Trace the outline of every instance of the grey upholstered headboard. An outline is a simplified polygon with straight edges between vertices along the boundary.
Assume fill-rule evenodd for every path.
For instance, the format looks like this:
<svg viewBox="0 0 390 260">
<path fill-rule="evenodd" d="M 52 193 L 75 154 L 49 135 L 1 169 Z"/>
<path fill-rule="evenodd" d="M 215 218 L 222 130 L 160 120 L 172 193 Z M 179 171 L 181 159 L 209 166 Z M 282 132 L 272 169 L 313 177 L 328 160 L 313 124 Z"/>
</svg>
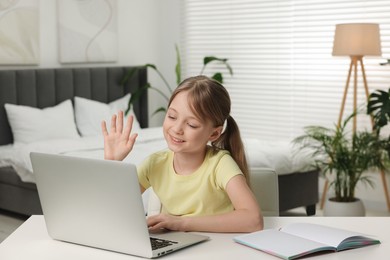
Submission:
<svg viewBox="0 0 390 260">
<path fill-rule="evenodd" d="M 110 102 L 123 96 L 128 92 L 133 93 L 139 88 L 145 85 L 147 81 L 147 72 L 145 68 L 140 68 L 136 74 L 131 78 L 125 86 L 120 85 L 119 83 L 124 74 L 130 67 L 99 67 L 85 68 L 60 68 L 38 69 L 8 70 L 0 70 L 0 145 L 8 144 L 13 142 L 12 133 L 7 118 L 4 106 L 5 103 L 15 104 L 41 108 L 53 106 L 67 99 L 73 99 L 74 95 L 106 103 Z M 148 103 L 147 94 L 145 91 L 138 101 L 134 103 L 133 108 L 138 120 L 143 128 L 148 127 Z"/>
</svg>

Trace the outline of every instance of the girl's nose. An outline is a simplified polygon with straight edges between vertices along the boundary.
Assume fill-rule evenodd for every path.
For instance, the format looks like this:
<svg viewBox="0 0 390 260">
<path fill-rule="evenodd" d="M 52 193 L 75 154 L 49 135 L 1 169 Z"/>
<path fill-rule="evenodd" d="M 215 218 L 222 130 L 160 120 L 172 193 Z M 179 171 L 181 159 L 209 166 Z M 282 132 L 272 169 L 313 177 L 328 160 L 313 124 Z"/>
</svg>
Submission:
<svg viewBox="0 0 390 260">
<path fill-rule="evenodd" d="M 174 126 L 172 127 L 175 132 L 175 133 L 180 134 L 184 133 L 183 132 L 183 123 L 181 122 L 175 122 Z"/>
</svg>

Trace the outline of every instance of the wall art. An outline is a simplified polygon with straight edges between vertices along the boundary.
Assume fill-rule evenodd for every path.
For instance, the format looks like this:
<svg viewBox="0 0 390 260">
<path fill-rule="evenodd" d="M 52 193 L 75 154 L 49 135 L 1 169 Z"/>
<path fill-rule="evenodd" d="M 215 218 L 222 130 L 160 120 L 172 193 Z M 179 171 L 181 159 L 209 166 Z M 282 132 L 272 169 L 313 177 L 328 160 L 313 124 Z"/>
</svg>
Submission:
<svg viewBox="0 0 390 260">
<path fill-rule="evenodd" d="M 117 51 L 118 47 L 117 34 L 117 0 L 57 0 L 58 20 L 59 52 L 59 58 L 61 63 L 79 63 L 102 62 L 113 62 L 117 60 Z"/>
<path fill-rule="evenodd" d="M 25 64 L 35 64 L 39 63 L 40 56 L 39 47 L 39 10 L 38 8 L 39 0 L 0 0 L 0 65 Z"/>
</svg>

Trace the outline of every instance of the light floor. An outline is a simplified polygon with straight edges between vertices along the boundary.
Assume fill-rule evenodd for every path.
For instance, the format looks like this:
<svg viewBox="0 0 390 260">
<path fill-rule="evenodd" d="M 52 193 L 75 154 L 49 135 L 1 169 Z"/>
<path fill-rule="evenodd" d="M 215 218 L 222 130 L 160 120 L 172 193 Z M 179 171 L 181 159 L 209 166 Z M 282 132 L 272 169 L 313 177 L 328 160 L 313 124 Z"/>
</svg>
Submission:
<svg viewBox="0 0 390 260">
<path fill-rule="evenodd" d="M 5 239 L 24 222 L 28 218 L 25 216 L 17 215 L 6 212 L 0 210 L 0 243 Z M 304 207 L 299 208 L 288 211 L 281 214 L 283 216 L 304 216 L 306 215 Z M 366 214 L 368 216 L 390 216 L 390 212 L 385 209 L 382 211 L 367 211 Z M 322 216 L 322 210 L 317 208 L 316 216 Z"/>
<path fill-rule="evenodd" d="M 281 216 L 306 216 L 305 208 L 304 207 L 300 207 L 295 209 L 294 209 L 281 213 Z M 390 211 L 385 210 L 387 209 L 379 210 L 367 210 L 366 208 L 366 216 L 379 216 L 377 217 L 386 216 L 390 216 Z M 323 216 L 323 211 L 317 205 L 316 214 L 315 216 Z"/>
<path fill-rule="evenodd" d="M 10 212 L 5 212 L 0 210 L 0 242 L 1 242 L 7 237 L 23 223 L 27 218 L 28 217 L 24 216 L 8 213 Z"/>
</svg>

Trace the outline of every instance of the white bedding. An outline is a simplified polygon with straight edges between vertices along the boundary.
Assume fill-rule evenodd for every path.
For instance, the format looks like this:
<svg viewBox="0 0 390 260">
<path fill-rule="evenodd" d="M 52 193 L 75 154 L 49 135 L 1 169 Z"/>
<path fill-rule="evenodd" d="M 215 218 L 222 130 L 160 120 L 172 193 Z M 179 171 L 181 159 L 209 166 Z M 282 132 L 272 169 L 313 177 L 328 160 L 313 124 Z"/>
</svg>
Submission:
<svg viewBox="0 0 390 260">
<path fill-rule="evenodd" d="M 35 182 L 29 155 L 32 151 L 67 155 L 71 156 L 84 157 L 103 159 L 103 141 L 102 137 L 84 137 L 73 139 L 59 139 L 35 142 L 20 146 L 7 145 L 5 146 L 0 146 L 0 167 L 7 166 L 11 166 L 17 171 L 23 182 Z M 275 169 L 278 174 L 282 174 L 300 171 L 306 171 L 312 168 L 312 161 L 309 156 L 299 153 L 295 153 L 293 148 L 290 142 L 266 142 L 261 140 L 249 138 L 244 138 L 244 142 L 248 160 L 250 167 L 266 167 Z M 161 127 L 154 127 L 140 130 L 138 138 L 133 150 L 124 160 L 136 164 L 138 164 L 152 153 L 167 148 L 166 143 L 163 136 Z"/>
</svg>

